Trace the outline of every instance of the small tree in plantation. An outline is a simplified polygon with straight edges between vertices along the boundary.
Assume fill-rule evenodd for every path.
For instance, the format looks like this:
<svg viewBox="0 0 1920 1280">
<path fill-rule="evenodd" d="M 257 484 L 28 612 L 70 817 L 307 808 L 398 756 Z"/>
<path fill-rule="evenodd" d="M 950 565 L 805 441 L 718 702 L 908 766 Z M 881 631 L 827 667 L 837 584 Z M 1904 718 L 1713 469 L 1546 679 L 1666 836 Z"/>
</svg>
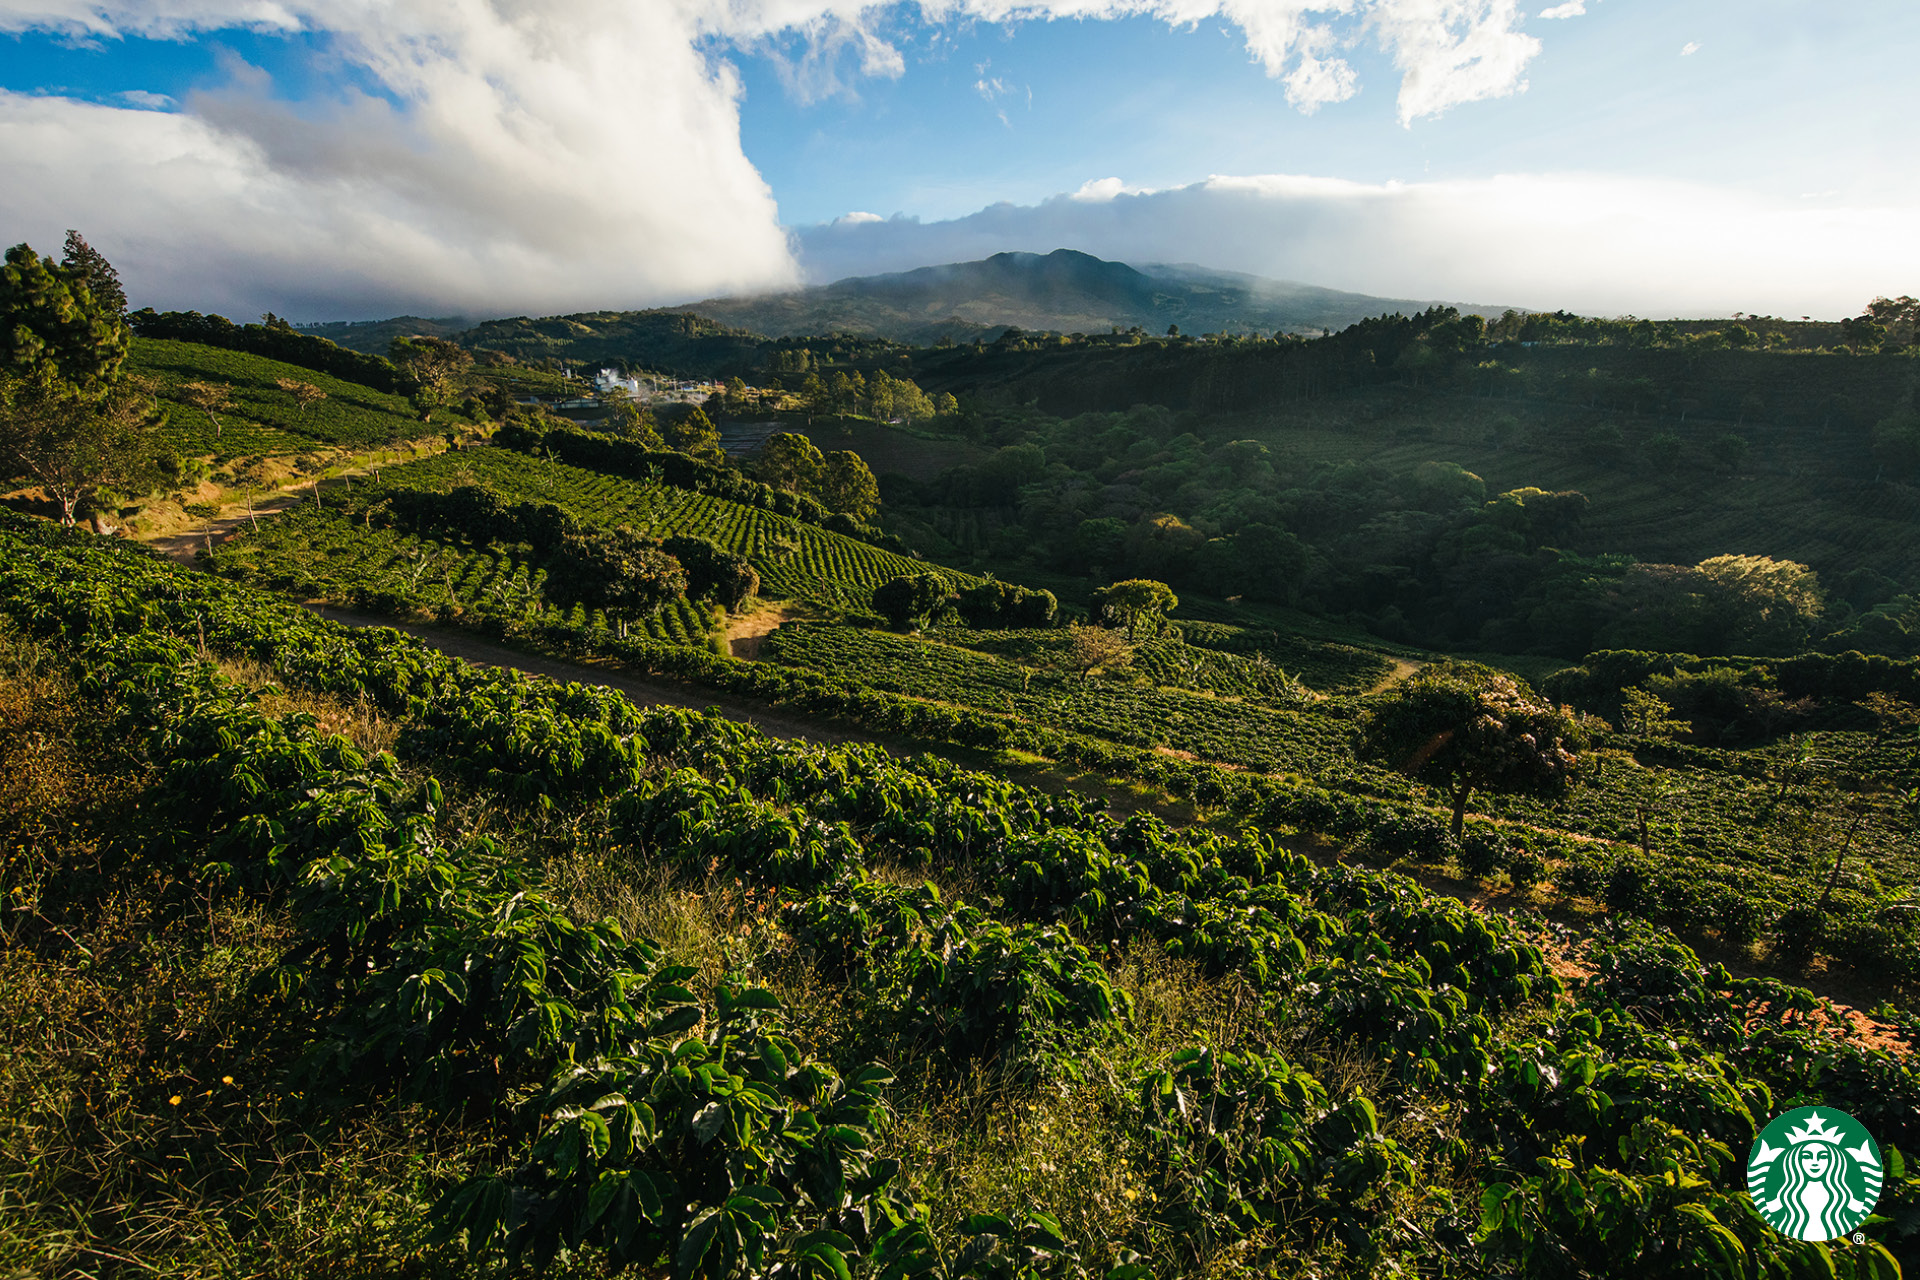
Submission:
<svg viewBox="0 0 1920 1280">
<path fill-rule="evenodd" d="M 1451 835 L 1460 836 L 1469 799 L 1477 789 L 1555 798 L 1577 779 L 1584 738 L 1570 711 L 1547 704 L 1516 678 L 1475 664 L 1432 665 L 1396 689 L 1368 717 L 1363 726 L 1360 754 L 1416 779 L 1449 789 L 1452 800 Z"/>
<path fill-rule="evenodd" d="M 948 584 L 935 574 L 921 573 L 893 578 L 875 589 L 872 598 L 873 607 L 897 630 L 905 630 L 912 626 L 924 624 L 948 602 Z"/>
<path fill-rule="evenodd" d="M 1126 626 L 1128 642 L 1133 642 L 1141 629 L 1152 635 L 1165 623 L 1167 615 L 1179 606 L 1178 596 L 1164 583 L 1150 579 L 1133 579 L 1116 582 L 1091 594 L 1091 613 L 1097 619 Z"/>
<path fill-rule="evenodd" d="M 413 384 L 412 398 L 421 415 L 421 422 L 429 422 L 437 409 L 453 403 L 464 389 L 474 359 L 465 349 L 452 342 L 425 336 L 395 338 L 390 346 L 390 360 L 404 371 Z"/>
</svg>

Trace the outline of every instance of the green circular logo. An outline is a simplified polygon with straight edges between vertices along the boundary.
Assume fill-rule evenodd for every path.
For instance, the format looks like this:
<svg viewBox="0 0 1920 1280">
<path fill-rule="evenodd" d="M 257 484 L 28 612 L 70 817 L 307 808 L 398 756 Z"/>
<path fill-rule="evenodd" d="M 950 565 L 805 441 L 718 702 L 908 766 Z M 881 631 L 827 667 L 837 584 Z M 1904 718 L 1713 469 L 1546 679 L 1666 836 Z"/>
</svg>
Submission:
<svg viewBox="0 0 1920 1280">
<path fill-rule="evenodd" d="M 1833 1108 L 1805 1107 L 1785 1113 L 1765 1127 L 1752 1149 L 1748 1169 L 1748 1189 L 1762 1219 L 1784 1235 L 1807 1241 L 1827 1241 L 1853 1233 L 1871 1214 L 1880 1196 L 1883 1173 L 1879 1148 L 1868 1130 L 1852 1116 Z"/>
</svg>

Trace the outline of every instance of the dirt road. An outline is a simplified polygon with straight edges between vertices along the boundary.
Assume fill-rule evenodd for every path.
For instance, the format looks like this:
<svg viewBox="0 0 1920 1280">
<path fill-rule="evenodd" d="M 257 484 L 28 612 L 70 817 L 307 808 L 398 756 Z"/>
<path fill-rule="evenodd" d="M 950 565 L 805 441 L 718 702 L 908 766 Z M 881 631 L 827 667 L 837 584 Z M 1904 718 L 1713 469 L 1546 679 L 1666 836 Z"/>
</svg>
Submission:
<svg viewBox="0 0 1920 1280">
<path fill-rule="evenodd" d="M 514 669 L 549 678 L 605 687 L 621 693 L 637 705 L 679 707 L 713 714 L 753 726 L 773 736 L 830 744 L 855 742 L 893 745 L 887 738 L 835 723 L 780 714 L 777 710 L 694 686 L 661 680 L 641 679 L 611 667 L 565 661 L 493 643 L 462 630 L 397 622 L 388 618 L 359 614 L 325 605 L 308 604 L 308 608 L 323 618 L 356 627 L 389 627 L 399 630 L 446 654 L 481 665 Z"/>
</svg>

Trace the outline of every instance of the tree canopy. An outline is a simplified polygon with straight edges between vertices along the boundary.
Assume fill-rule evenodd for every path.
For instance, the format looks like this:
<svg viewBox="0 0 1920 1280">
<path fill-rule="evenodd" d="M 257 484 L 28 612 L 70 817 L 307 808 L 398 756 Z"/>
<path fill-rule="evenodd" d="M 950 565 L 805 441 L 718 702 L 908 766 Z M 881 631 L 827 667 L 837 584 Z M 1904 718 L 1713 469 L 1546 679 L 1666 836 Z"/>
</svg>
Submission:
<svg viewBox="0 0 1920 1280">
<path fill-rule="evenodd" d="M 1130 579 L 1117 582 L 1092 593 L 1091 610 L 1096 619 L 1125 626 L 1129 642 L 1135 640 L 1140 629 L 1144 628 L 1150 633 L 1157 630 L 1171 612 L 1178 607 L 1178 596 L 1164 583 L 1150 579 Z"/>
<path fill-rule="evenodd" d="M 1468 801 L 1475 790 L 1554 797 L 1562 794 L 1577 776 L 1585 738 L 1570 711 L 1550 705 L 1515 677 L 1477 664 L 1446 663 L 1429 666 L 1397 688 L 1376 707 L 1363 723 L 1360 754 L 1419 780 L 1448 788 L 1452 794 L 1451 833 L 1460 836 Z"/>
<path fill-rule="evenodd" d="M 122 296 L 94 287 L 93 275 L 112 272 L 103 262 L 54 263 L 21 243 L 8 251 L 0 274 L 0 469 L 38 484 L 61 508 L 63 524 L 73 525 L 77 508 L 103 487 L 133 482 L 152 466 L 149 431 L 154 412 L 151 399 L 137 388 L 126 385 L 121 374 L 131 341 Z"/>
<path fill-rule="evenodd" d="M 918 573 L 895 577 L 875 588 L 872 597 L 873 606 L 896 630 L 905 630 L 914 625 L 923 624 L 946 605 L 948 598 L 948 586 L 945 580 L 932 573 Z"/>
</svg>

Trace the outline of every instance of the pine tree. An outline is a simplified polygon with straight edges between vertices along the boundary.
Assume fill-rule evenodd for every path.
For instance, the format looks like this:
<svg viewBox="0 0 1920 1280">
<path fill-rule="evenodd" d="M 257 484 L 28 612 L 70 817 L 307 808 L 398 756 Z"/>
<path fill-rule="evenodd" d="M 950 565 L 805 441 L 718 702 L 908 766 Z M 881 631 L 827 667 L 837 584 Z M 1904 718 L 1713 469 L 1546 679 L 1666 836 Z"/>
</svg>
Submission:
<svg viewBox="0 0 1920 1280">
<path fill-rule="evenodd" d="M 127 309 L 127 299 L 116 270 L 104 256 L 91 247 L 78 230 L 68 229 L 62 266 L 82 270 L 94 300 L 101 309 L 116 315 L 123 315 Z"/>
</svg>

